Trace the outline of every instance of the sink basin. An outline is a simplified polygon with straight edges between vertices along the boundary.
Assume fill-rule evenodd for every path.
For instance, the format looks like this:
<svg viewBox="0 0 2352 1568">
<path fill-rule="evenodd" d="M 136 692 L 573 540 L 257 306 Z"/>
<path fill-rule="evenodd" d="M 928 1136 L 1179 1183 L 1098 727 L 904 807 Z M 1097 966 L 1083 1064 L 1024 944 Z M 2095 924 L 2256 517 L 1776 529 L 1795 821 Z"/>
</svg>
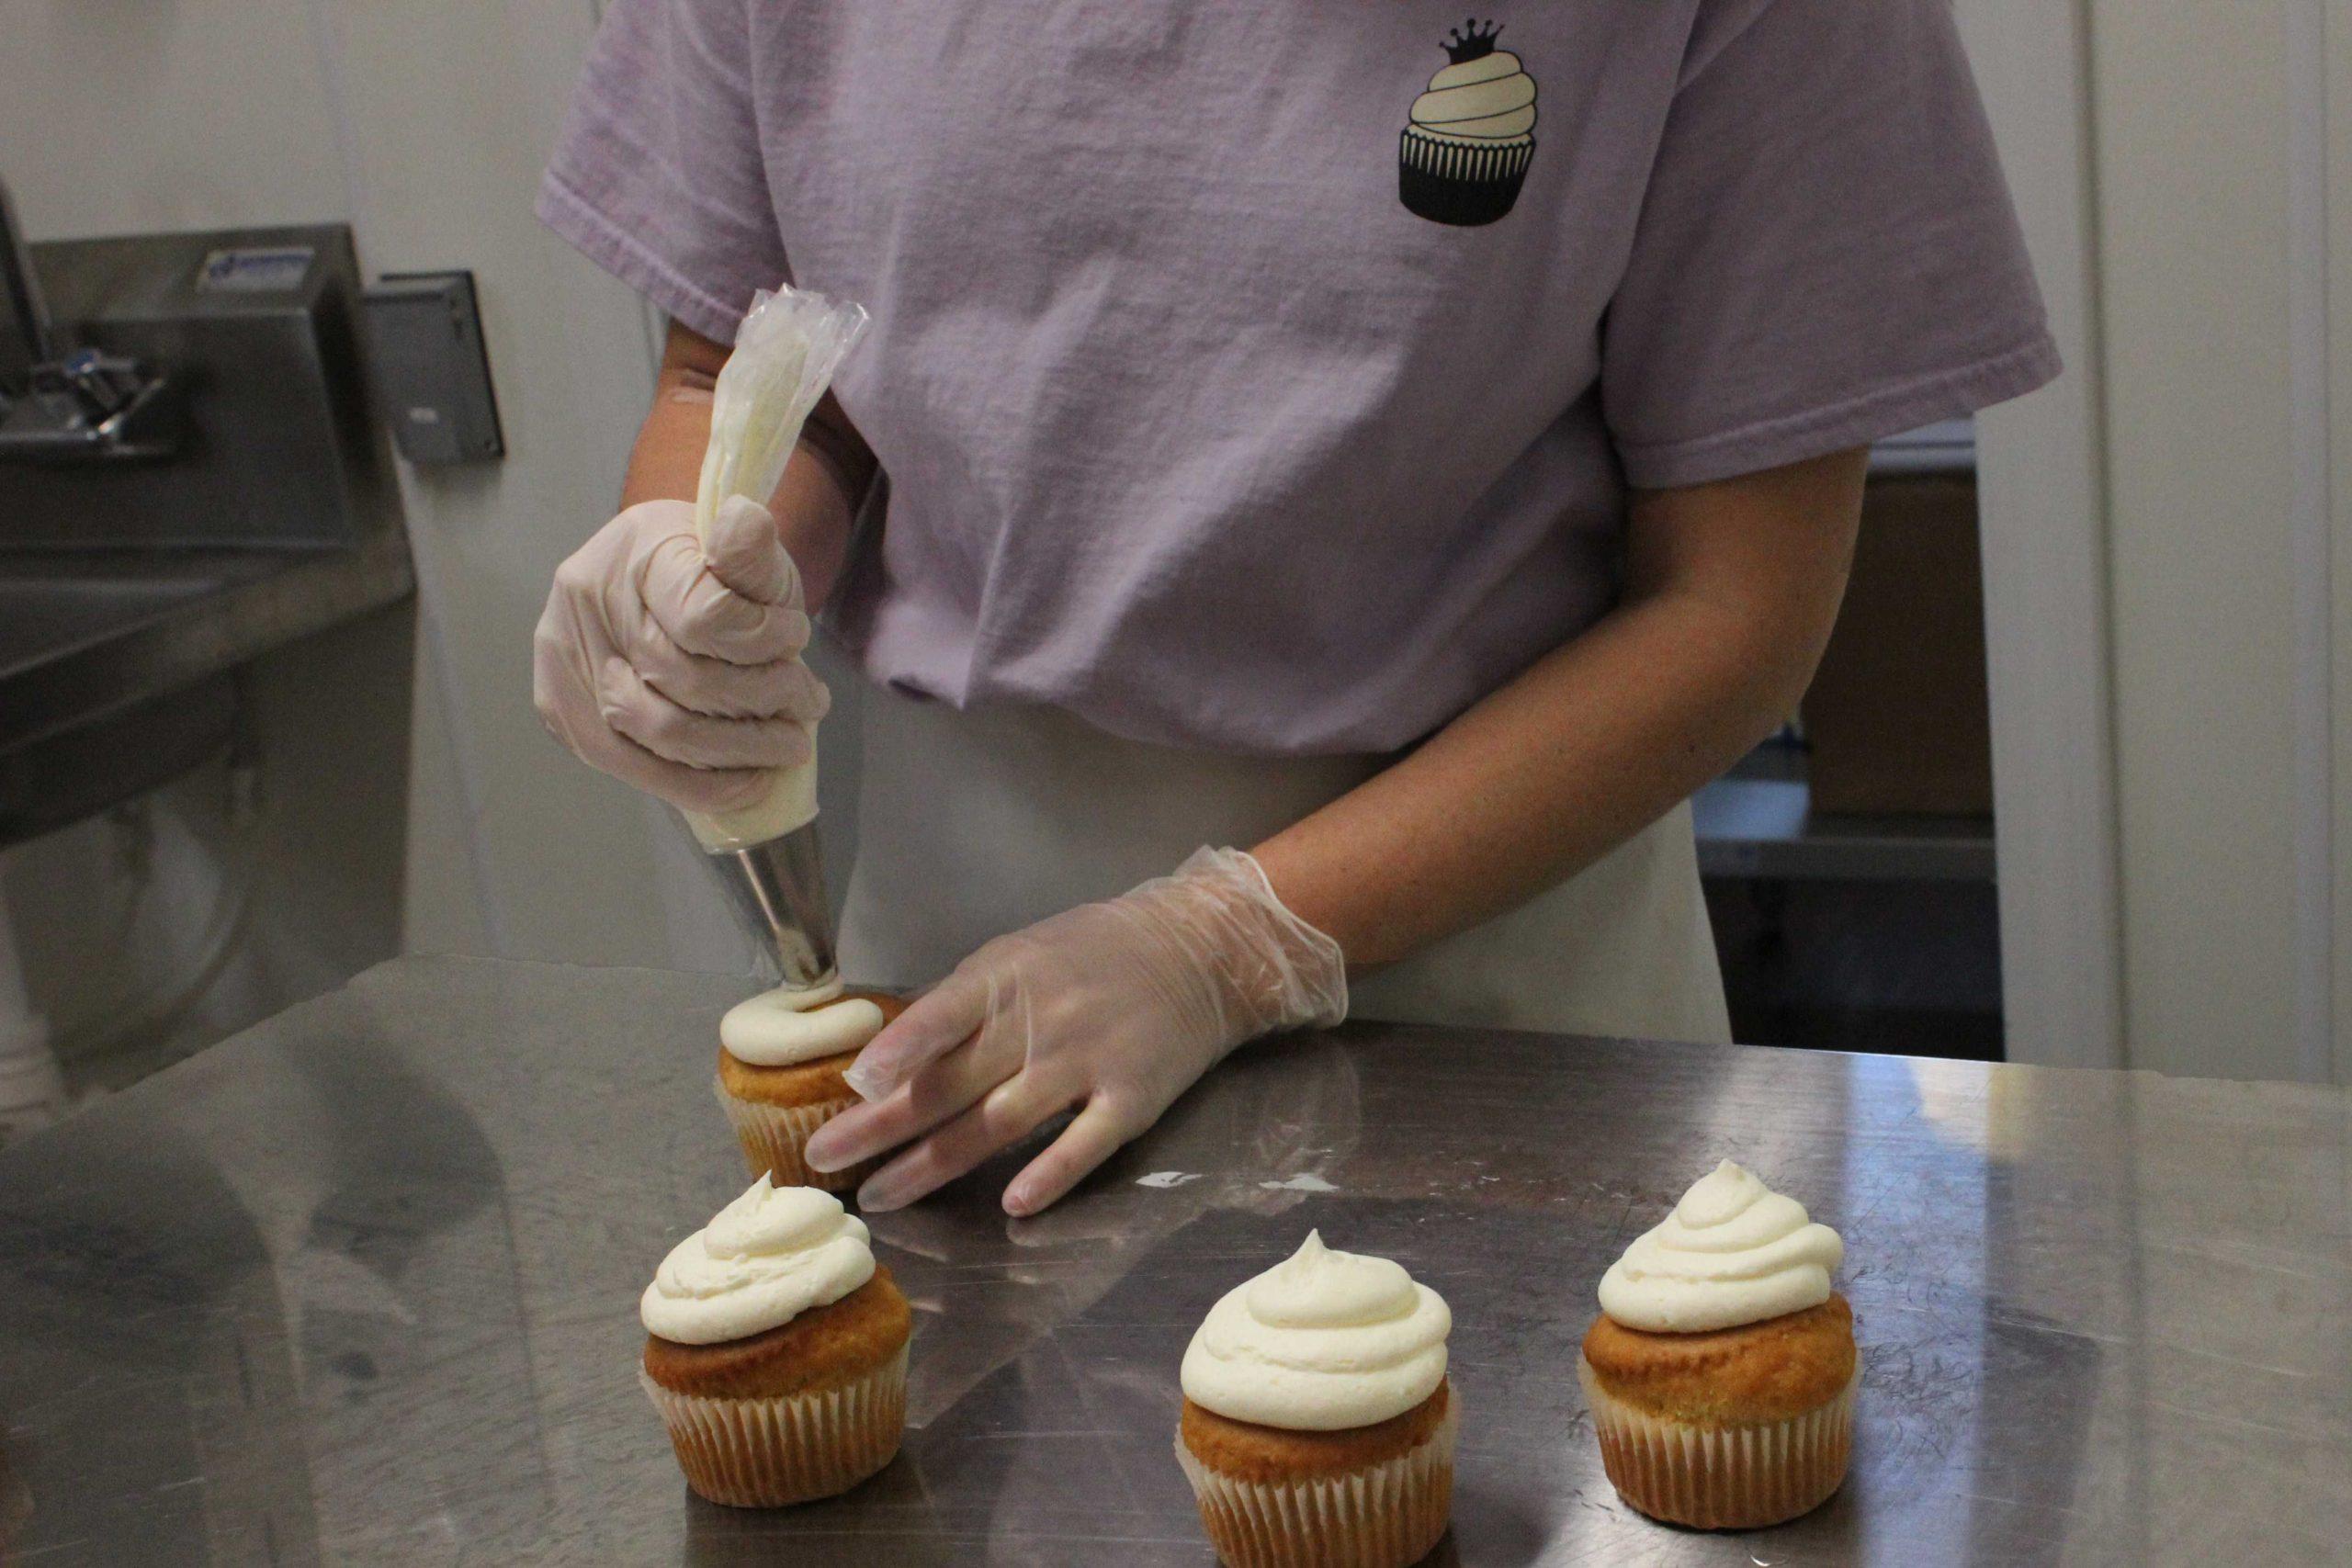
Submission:
<svg viewBox="0 0 2352 1568">
<path fill-rule="evenodd" d="M 0 548 L 0 756 L 117 711 L 193 686 L 264 653 L 407 596 L 413 585 L 403 537 L 387 528 L 347 548 L 130 547 L 62 550 Z"/>
<path fill-rule="evenodd" d="M 22 562 L 0 563 L 0 671 L 19 668 L 135 628 L 226 585 L 219 572 L 178 578 L 153 576 L 120 578 L 39 575 L 20 570 Z"/>
<path fill-rule="evenodd" d="M 235 708 L 230 671 L 257 656 L 406 597 L 413 585 L 403 540 L 388 529 L 351 547 L 0 549 L 0 846 L 57 829 L 160 784 L 226 744 Z"/>
</svg>

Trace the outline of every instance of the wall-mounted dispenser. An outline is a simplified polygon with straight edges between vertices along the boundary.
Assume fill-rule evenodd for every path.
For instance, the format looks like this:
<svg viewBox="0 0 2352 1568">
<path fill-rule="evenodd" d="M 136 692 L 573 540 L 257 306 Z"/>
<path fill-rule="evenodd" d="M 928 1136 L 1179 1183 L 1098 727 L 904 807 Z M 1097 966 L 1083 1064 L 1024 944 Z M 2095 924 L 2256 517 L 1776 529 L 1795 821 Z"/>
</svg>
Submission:
<svg viewBox="0 0 2352 1568">
<path fill-rule="evenodd" d="M 503 444 L 471 272 L 388 274 L 364 295 L 370 348 L 369 366 L 377 399 L 402 456 L 417 466 L 443 466 L 487 460 L 503 456 Z"/>
</svg>

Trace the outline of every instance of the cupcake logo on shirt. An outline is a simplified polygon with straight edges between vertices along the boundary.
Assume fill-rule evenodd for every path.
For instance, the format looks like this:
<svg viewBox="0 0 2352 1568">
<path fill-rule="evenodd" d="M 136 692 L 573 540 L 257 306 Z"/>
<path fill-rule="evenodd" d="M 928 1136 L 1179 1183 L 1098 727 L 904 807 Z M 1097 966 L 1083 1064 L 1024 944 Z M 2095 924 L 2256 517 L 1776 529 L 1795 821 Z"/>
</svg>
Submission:
<svg viewBox="0 0 2352 1568">
<path fill-rule="evenodd" d="M 1515 55 L 1496 46 L 1500 25 L 1471 18 L 1449 33 L 1443 47 L 1450 60 L 1414 103 L 1400 144 L 1400 197 L 1406 209 L 1429 220 L 1457 226 L 1477 226 L 1494 222 L 1512 210 L 1535 149 L 1536 85 Z"/>
</svg>

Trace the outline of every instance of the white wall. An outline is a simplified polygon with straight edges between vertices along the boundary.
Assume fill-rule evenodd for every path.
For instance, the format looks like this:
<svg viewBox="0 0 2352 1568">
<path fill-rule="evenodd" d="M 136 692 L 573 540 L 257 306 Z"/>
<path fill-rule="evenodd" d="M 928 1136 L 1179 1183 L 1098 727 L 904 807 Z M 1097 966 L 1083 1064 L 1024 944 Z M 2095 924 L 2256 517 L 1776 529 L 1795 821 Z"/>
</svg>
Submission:
<svg viewBox="0 0 2352 1568">
<path fill-rule="evenodd" d="M 303 0 L 7 0 L 0 61 L 0 164 L 37 237 L 314 220 L 342 215 L 343 189 L 322 84 L 310 63 L 309 23 Z"/>
<path fill-rule="evenodd" d="M 2342 1080 L 2352 1066 L 2338 1040 L 2352 1018 L 2352 2 L 2309 0 L 2199 6 L 2126 0 L 1962 0 L 1962 10 L 2074 373 L 2066 384 L 1984 421 L 1987 565 L 2012 1052 L 2031 1060 L 2116 1063 L 2186 1073 Z"/>
<path fill-rule="evenodd" d="M 2331 559 L 2352 524 L 2352 487 L 2325 482 L 2331 440 L 2339 471 L 2352 434 L 2340 354 L 2330 429 L 2328 343 L 2351 334 L 2352 245 L 2330 242 L 2324 139 L 2335 138 L 2339 189 L 2352 117 L 2340 57 L 2352 47 L 2352 10 L 2335 0 L 2298 0 L 2216 7 L 2095 0 L 2092 90 L 2102 264 L 2120 834 L 2128 1033 L 2135 1066 L 2257 1077 L 2341 1077 L 2333 988 L 2347 972 L 2352 927 L 2335 912 L 2352 773 L 2335 763 L 2352 716 L 2352 685 L 2332 680 L 2352 583 Z"/>
<path fill-rule="evenodd" d="M 1961 0 L 1957 9 L 2067 372 L 2051 387 L 1979 415 L 1979 489 L 1986 603 L 2006 1043 L 2011 1059 L 2051 1065 L 2116 1066 L 2126 1062 L 2116 821 L 2111 654 L 2096 195 L 2086 99 L 2090 37 L 2081 7 L 2041 0 Z"/>
</svg>

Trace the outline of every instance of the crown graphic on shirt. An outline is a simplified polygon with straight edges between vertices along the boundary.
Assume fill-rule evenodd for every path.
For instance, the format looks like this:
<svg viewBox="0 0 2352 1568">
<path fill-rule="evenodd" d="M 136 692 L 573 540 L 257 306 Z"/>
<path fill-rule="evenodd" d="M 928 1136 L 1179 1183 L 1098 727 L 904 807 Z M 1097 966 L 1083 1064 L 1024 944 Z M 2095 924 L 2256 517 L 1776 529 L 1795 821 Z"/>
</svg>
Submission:
<svg viewBox="0 0 2352 1568">
<path fill-rule="evenodd" d="M 1448 39 L 1442 46 L 1453 62 L 1460 63 L 1486 57 L 1494 52 L 1500 24 L 1490 20 L 1483 24 L 1474 17 L 1466 17 L 1463 28 L 1449 29 Z"/>
</svg>

